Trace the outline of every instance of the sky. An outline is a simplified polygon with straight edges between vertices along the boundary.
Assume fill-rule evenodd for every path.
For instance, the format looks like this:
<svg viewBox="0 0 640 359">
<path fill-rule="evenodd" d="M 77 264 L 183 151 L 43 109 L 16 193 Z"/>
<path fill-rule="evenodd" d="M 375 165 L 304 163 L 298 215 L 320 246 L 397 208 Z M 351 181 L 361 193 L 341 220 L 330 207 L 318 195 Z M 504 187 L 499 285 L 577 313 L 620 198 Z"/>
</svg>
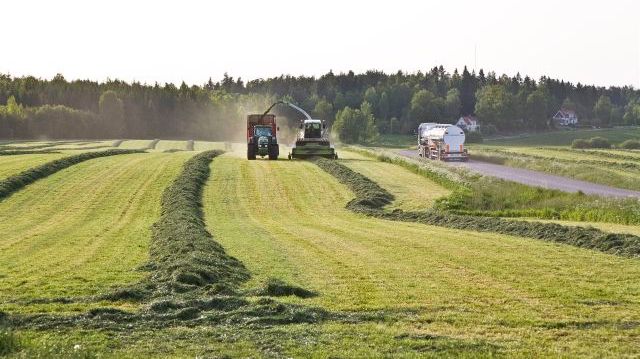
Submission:
<svg viewBox="0 0 640 359">
<path fill-rule="evenodd" d="M 95 2 L 60 0 L 56 1 L 15 0 L 3 2 L 0 8 L 0 72 L 15 76 L 32 75 L 48 79 L 61 72 L 67 79 L 87 79 L 103 81 L 109 78 L 144 82 L 203 84 L 210 77 L 217 82 L 225 73 L 248 80 L 281 75 L 320 75 L 332 70 L 336 73 L 351 70 L 358 72 L 374 69 L 388 72 L 426 70 L 442 64 L 450 73 L 465 66 L 514 75 L 518 72 L 536 78 L 546 75 L 575 83 L 640 87 L 640 2 L 631 0 L 588 1 L 558 0 L 513 1 L 499 0 L 467 1 L 458 0 L 440 1 L 351 1 L 347 0 L 297 1 L 282 0 L 260 1 L 239 0 L 227 1 L 174 1 L 116 0 Z"/>
</svg>

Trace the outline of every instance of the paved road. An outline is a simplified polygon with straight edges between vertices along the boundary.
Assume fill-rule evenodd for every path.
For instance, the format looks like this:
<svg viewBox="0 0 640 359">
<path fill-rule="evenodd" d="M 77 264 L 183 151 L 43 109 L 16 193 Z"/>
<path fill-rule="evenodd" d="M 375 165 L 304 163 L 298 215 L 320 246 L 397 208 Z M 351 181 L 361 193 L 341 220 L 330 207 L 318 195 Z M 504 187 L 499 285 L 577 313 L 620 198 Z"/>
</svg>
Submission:
<svg viewBox="0 0 640 359">
<path fill-rule="evenodd" d="M 640 191 L 627 190 L 568 178 L 541 172 L 478 161 L 471 160 L 468 162 L 446 162 L 452 166 L 463 167 L 481 174 L 521 183 L 533 186 L 560 190 L 568 192 L 576 192 L 581 191 L 586 194 L 593 194 L 608 197 L 631 197 L 640 198 Z M 399 151 L 401 155 L 412 158 L 418 158 L 416 151 L 410 150 Z"/>
</svg>

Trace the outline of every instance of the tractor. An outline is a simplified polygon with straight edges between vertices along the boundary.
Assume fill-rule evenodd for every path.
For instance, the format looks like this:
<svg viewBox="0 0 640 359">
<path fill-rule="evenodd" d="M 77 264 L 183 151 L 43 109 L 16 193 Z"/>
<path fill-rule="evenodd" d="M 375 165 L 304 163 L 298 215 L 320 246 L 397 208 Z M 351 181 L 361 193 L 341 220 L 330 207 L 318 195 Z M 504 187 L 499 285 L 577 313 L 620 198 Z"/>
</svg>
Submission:
<svg viewBox="0 0 640 359">
<path fill-rule="evenodd" d="M 277 160 L 279 153 L 279 147 L 276 134 L 279 129 L 276 125 L 276 119 L 274 114 L 251 114 L 247 116 L 247 156 L 248 160 L 255 160 L 257 155 L 263 158 L 268 155 L 269 160 Z"/>
</svg>

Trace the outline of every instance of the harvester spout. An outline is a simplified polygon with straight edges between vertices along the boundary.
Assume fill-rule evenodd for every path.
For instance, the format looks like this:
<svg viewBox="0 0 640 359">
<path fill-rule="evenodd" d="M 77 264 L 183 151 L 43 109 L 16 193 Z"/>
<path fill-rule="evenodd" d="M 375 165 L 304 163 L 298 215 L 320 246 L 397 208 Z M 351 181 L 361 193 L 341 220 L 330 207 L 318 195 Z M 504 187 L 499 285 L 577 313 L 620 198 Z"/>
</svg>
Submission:
<svg viewBox="0 0 640 359">
<path fill-rule="evenodd" d="M 283 104 L 295 109 L 301 113 L 305 116 L 307 120 L 311 120 L 312 119 L 310 115 L 305 111 L 301 108 L 293 104 L 286 101 L 281 100 L 274 103 L 264 112 L 262 116 L 264 117 L 265 116 L 269 113 L 272 108 L 279 104 Z"/>
</svg>

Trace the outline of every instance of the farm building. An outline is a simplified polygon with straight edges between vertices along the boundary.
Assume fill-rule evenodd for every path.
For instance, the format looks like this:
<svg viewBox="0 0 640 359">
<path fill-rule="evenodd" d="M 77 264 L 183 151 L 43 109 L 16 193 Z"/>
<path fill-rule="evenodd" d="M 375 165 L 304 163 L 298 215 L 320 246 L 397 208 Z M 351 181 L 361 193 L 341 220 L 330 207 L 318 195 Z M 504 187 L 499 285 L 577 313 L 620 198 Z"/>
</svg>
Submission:
<svg viewBox="0 0 640 359">
<path fill-rule="evenodd" d="M 553 123 L 557 126 L 577 126 L 578 122 L 578 118 L 576 113 L 572 110 L 560 109 L 552 118 Z"/>
<path fill-rule="evenodd" d="M 469 132 L 476 132 L 480 130 L 480 126 L 479 126 L 477 118 L 474 116 L 464 116 L 459 118 L 456 124 L 456 126 L 457 126 L 463 129 L 464 131 Z"/>
</svg>

